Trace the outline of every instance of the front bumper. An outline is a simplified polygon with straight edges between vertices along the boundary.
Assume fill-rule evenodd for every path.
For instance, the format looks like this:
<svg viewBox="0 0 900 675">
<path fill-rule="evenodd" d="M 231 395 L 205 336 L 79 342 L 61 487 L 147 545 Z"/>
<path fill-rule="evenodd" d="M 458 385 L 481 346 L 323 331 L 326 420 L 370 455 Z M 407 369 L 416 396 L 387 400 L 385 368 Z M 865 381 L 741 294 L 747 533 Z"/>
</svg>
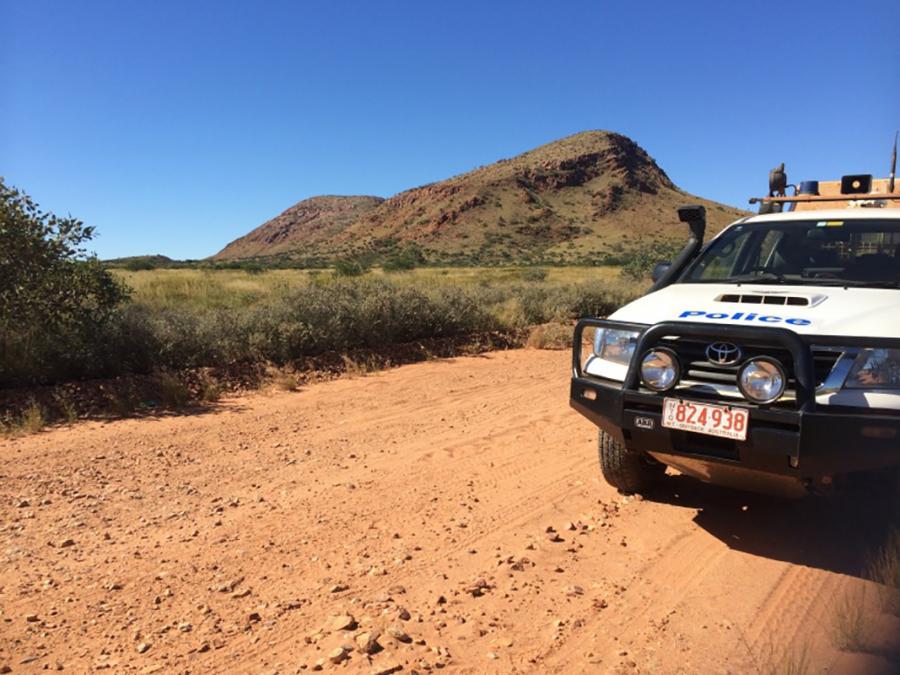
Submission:
<svg viewBox="0 0 900 675">
<path fill-rule="evenodd" d="M 665 428 L 661 426 L 663 398 L 670 397 L 734 405 L 734 401 L 717 401 L 677 391 L 663 395 L 640 387 L 635 357 L 623 383 L 597 378 L 580 371 L 582 334 L 587 327 L 636 329 L 634 325 L 605 320 L 583 319 L 576 328 L 570 403 L 575 409 L 633 451 L 650 453 L 663 461 L 715 482 L 722 476 L 741 472 L 779 476 L 810 485 L 819 484 L 825 477 L 900 465 L 900 411 L 838 408 L 817 405 L 810 345 L 814 342 L 820 345 L 825 338 L 802 338 L 791 331 L 780 329 L 673 322 L 658 324 L 643 331 L 634 353 L 641 355 L 664 337 L 687 336 L 723 340 L 762 339 L 771 340 L 791 352 L 796 373 L 796 407 L 758 406 L 745 401 L 738 404 L 750 411 L 747 440 L 741 442 Z"/>
</svg>

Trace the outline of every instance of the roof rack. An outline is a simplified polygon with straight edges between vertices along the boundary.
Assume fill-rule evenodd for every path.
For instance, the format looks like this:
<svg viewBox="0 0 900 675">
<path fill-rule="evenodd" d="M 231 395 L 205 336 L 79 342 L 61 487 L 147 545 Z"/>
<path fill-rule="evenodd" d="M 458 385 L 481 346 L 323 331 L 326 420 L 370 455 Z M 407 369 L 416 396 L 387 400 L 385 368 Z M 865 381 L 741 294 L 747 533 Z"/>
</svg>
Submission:
<svg viewBox="0 0 900 675">
<path fill-rule="evenodd" d="M 749 204 L 766 203 L 784 203 L 817 202 L 860 201 L 889 200 L 900 200 L 900 193 L 867 193 L 861 194 L 821 195 L 802 195 L 786 196 L 754 197 L 749 200 Z"/>
<path fill-rule="evenodd" d="M 783 163 L 770 172 L 769 183 L 769 195 L 761 197 L 754 197 L 749 200 L 749 204 L 760 204 L 759 214 L 778 213 L 785 210 L 796 211 L 811 211 L 829 208 L 848 208 L 863 207 L 896 209 L 900 208 L 900 191 L 896 191 L 893 169 L 889 178 L 876 178 L 869 174 L 850 175 L 844 176 L 839 180 L 823 181 L 803 181 L 798 184 L 789 184 Z M 793 188 L 794 195 L 786 195 L 788 188 Z M 841 202 L 840 206 L 829 206 Z"/>
</svg>

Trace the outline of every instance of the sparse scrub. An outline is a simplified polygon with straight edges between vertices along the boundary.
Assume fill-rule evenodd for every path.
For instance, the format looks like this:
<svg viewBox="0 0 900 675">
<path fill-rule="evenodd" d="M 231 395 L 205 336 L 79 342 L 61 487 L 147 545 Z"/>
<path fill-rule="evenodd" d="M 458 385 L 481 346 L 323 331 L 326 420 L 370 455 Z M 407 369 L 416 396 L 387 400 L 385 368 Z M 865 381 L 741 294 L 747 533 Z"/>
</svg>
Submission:
<svg viewBox="0 0 900 675">
<path fill-rule="evenodd" d="M 21 430 L 25 433 L 35 433 L 43 429 L 47 424 L 45 412 L 42 406 L 33 399 L 25 409 L 22 415 L 20 425 Z"/>
<path fill-rule="evenodd" d="M 278 389 L 285 391 L 296 391 L 299 387 L 300 382 L 296 373 L 285 371 L 276 371 L 271 377 L 272 384 Z"/>
<path fill-rule="evenodd" d="M 641 287 L 617 279 L 617 270 L 547 268 L 543 283 L 522 280 L 522 268 L 414 269 L 400 275 L 384 275 L 376 271 L 363 277 L 343 278 L 294 270 L 275 270 L 252 275 L 244 271 L 157 270 L 144 272 L 115 272 L 134 284 L 133 300 L 110 315 L 102 325 L 95 328 L 89 354 L 74 375 L 70 365 L 75 355 L 17 363 L 15 370 L 0 368 L 0 386 L 13 386 L 32 382 L 55 383 L 77 378 L 90 378 L 267 363 L 279 368 L 328 352 L 346 353 L 358 349 L 377 349 L 434 338 L 455 338 L 489 332 L 520 334 L 527 327 L 554 323 L 563 324 L 584 315 L 606 315 L 641 292 Z"/>
<path fill-rule="evenodd" d="M 859 585 L 849 590 L 836 600 L 832 610 L 831 636 L 833 644 L 839 649 L 845 651 L 864 651 L 866 646 L 870 617 L 867 610 L 865 586 Z"/>
<path fill-rule="evenodd" d="M 369 270 L 368 266 L 361 261 L 356 259 L 342 259 L 335 262 L 333 272 L 336 277 L 354 277 L 363 275 Z"/>
<path fill-rule="evenodd" d="M 521 274 L 522 281 L 535 282 L 542 282 L 547 279 L 548 273 L 546 269 L 537 267 L 530 268 L 525 268 Z"/>
<path fill-rule="evenodd" d="M 871 559 L 867 567 L 867 577 L 879 585 L 879 599 L 882 610 L 896 616 L 900 616 L 900 530 L 893 530 L 882 547 Z"/>
<path fill-rule="evenodd" d="M 72 425 L 77 420 L 78 416 L 77 406 L 69 393 L 65 391 L 61 391 L 56 397 L 55 406 L 58 411 L 62 421 L 66 424 Z"/>
<path fill-rule="evenodd" d="M 573 326 L 568 323 L 549 323 L 535 326 L 531 329 L 526 344 L 528 348 L 541 349 L 562 350 L 571 348 L 573 337 Z"/>
<path fill-rule="evenodd" d="M 157 383 L 161 403 L 166 408 L 174 410 L 180 410 L 186 407 L 189 403 L 191 399 L 191 393 L 185 384 L 174 374 L 167 372 L 162 372 L 157 377 Z"/>
<path fill-rule="evenodd" d="M 218 401 L 221 397 L 223 392 L 223 388 L 222 384 L 207 376 L 206 376 L 200 381 L 199 394 L 199 398 L 202 402 L 209 403 Z"/>
<path fill-rule="evenodd" d="M 742 632 L 741 639 L 748 652 L 752 662 L 753 672 L 759 675 L 806 675 L 811 669 L 811 651 L 810 644 L 806 641 L 797 641 L 785 643 L 774 635 L 760 641 L 754 648 Z"/>
</svg>

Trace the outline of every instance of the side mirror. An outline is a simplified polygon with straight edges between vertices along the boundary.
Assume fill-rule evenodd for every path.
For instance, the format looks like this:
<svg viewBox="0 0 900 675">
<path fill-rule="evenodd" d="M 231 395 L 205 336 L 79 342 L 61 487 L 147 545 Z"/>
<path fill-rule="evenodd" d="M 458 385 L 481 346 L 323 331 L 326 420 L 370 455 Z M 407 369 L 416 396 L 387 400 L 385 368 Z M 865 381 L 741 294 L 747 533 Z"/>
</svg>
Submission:
<svg viewBox="0 0 900 675">
<path fill-rule="evenodd" d="M 664 261 L 656 264 L 652 270 L 651 275 L 652 280 L 654 283 L 659 281 L 670 269 L 673 264 L 669 261 Z"/>
</svg>

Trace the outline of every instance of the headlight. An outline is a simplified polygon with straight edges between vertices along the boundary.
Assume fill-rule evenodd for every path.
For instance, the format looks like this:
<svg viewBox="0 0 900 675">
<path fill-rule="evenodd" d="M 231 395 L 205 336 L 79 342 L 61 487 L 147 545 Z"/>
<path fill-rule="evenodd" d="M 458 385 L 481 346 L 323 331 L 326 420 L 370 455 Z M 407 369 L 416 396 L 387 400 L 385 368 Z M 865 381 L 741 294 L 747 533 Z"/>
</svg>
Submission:
<svg viewBox="0 0 900 675">
<path fill-rule="evenodd" d="M 668 391 L 674 387 L 680 378 L 680 364 L 674 352 L 664 348 L 658 348 L 650 351 L 643 357 L 640 370 L 641 379 L 646 386 L 658 392 Z"/>
<path fill-rule="evenodd" d="M 632 358 L 639 333 L 635 331 L 630 331 L 610 329 L 598 329 L 594 337 L 594 354 L 599 358 L 628 366 Z"/>
<path fill-rule="evenodd" d="M 850 389 L 900 389 L 900 350 L 892 349 L 862 349 L 856 359 L 844 386 Z"/>
<path fill-rule="evenodd" d="M 783 368 L 779 362 L 774 359 L 759 357 L 747 361 L 738 372 L 738 386 L 743 395 L 750 401 L 761 404 L 770 403 L 781 397 L 786 387 L 786 377 Z"/>
</svg>

